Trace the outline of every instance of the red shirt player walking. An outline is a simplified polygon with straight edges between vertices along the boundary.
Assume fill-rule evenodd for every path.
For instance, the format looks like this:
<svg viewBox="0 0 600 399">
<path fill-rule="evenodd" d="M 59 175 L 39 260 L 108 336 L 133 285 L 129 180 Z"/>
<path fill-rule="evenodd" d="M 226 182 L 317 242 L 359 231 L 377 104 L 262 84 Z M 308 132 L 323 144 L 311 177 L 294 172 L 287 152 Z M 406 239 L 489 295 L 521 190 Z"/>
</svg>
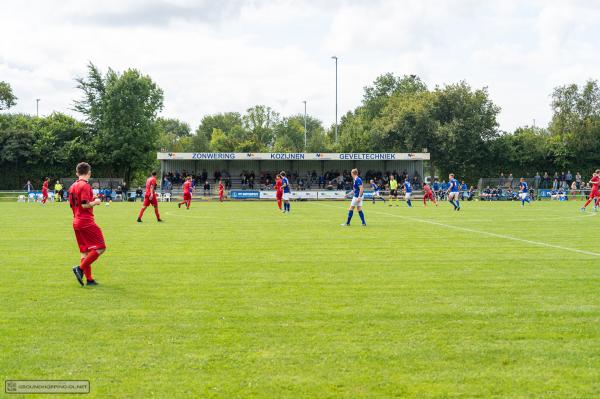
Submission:
<svg viewBox="0 0 600 399">
<path fill-rule="evenodd" d="M 192 177 L 188 176 L 182 187 L 183 189 L 183 201 L 178 204 L 178 207 L 181 208 L 181 205 L 185 204 L 186 205 L 186 209 L 190 209 L 191 202 L 192 196 L 191 198 L 192 182 Z"/>
<path fill-rule="evenodd" d="M 157 181 L 156 178 L 157 172 L 153 171 L 151 175 L 146 182 L 146 190 L 143 205 L 139 213 L 138 217 L 137 222 L 142 222 L 142 217 L 147 207 L 151 205 L 154 207 L 155 214 L 158 222 L 162 222 L 158 209 L 158 206 L 156 192 Z"/>
<path fill-rule="evenodd" d="M 42 189 L 42 204 L 45 204 L 48 198 L 48 190 L 49 178 L 47 177 L 45 177 L 43 182 Z"/>
<path fill-rule="evenodd" d="M 591 201 L 595 199 L 595 203 L 594 210 L 597 209 L 600 198 L 599 185 L 600 187 L 600 168 L 594 172 L 592 177 L 589 182 L 592 187 L 591 192 L 588 199 L 584 205 L 580 210 L 585 211 L 586 207 L 591 203 Z"/>
<path fill-rule="evenodd" d="M 221 202 L 223 201 L 224 193 L 224 186 L 221 180 L 219 180 L 219 184 L 218 188 L 219 192 L 219 201 Z"/>
<path fill-rule="evenodd" d="M 93 207 L 101 204 L 101 200 L 94 197 L 92 189 L 88 182 L 91 175 L 91 168 L 89 164 L 83 162 L 78 164 L 76 168 L 76 172 L 79 179 L 69 188 L 69 198 L 70 206 L 73 212 L 73 227 L 81 256 L 80 266 L 76 266 L 72 269 L 79 283 L 83 286 L 83 276 L 85 275 L 88 286 L 97 284 L 92 276 L 91 267 L 92 263 L 105 251 L 106 247 L 101 229 L 96 224 L 94 220 Z"/>
<path fill-rule="evenodd" d="M 275 184 L 276 196 L 277 204 L 279 209 L 282 210 L 282 198 L 283 194 L 282 183 L 281 175 L 277 173 Z"/>
<path fill-rule="evenodd" d="M 425 207 L 426 205 L 427 200 L 428 200 L 432 201 L 436 206 L 438 205 L 434 195 L 431 189 L 426 182 L 423 187 L 424 193 L 423 200 Z"/>
</svg>

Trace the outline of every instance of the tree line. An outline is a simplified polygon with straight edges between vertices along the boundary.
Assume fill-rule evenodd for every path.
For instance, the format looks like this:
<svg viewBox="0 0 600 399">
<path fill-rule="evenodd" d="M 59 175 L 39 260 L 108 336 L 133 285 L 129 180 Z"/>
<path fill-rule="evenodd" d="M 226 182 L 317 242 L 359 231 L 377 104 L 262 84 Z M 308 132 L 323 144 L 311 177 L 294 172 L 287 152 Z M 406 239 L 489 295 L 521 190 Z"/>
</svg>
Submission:
<svg viewBox="0 0 600 399">
<path fill-rule="evenodd" d="M 226 112 L 204 116 L 195 131 L 185 121 L 157 116 L 163 109 L 164 93 L 149 76 L 134 69 L 118 72 L 110 69 L 104 73 L 90 62 L 86 75 L 75 80 L 82 96 L 73 102 L 73 109 L 82 117 L 78 119 L 58 112 L 42 117 L 4 112 L 0 116 L 0 189 L 20 189 L 28 178 L 38 185 L 42 176 L 72 176 L 75 163 L 85 160 L 93 164 L 95 176 L 119 177 L 131 182 L 142 179 L 148 170 L 157 166 L 155 151 L 192 152 L 417 152 L 425 150 L 431 153 L 430 169 L 440 176 L 452 172 L 473 183 L 481 176 L 497 176 L 500 171 L 529 176 L 546 171 L 579 170 L 585 175 L 598 166 L 598 151 L 600 144 L 600 89 L 596 80 L 590 80 L 582 86 L 574 84 L 557 87 L 551 95 L 552 119 L 546 128 L 523 126 L 512 132 L 500 132 L 497 120 L 500 109 L 491 99 L 486 88 L 472 88 L 466 81 L 430 88 L 416 75 L 397 76 L 390 73 L 380 76 L 369 86 L 365 87 L 362 102 L 358 107 L 342 116 L 335 143 L 333 126 L 326 127 L 316 118 L 308 116 L 305 147 L 304 115 L 281 116 L 276 110 L 264 105 L 251 106 L 244 113 Z M 0 82 L 0 109 L 9 110 L 18 100 L 7 82 Z"/>
</svg>

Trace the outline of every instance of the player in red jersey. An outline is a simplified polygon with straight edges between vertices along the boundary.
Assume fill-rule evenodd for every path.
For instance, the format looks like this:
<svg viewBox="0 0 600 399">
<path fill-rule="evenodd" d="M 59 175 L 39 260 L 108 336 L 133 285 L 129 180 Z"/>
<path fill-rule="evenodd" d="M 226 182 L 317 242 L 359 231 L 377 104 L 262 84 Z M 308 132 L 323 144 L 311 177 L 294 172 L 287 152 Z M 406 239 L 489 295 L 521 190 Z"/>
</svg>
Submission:
<svg viewBox="0 0 600 399">
<path fill-rule="evenodd" d="M 155 214 L 158 222 L 162 222 L 162 220 L 159 213 L 156 192 L 157 181 L 156 178 L 157 172 L 153 171 L 151 175 L 146 182 L 146 190 L 143 205 L 139 213 L 138 217 L 137 222 L 142 222 L 142 217 L 147 207 L 151 205 L 154 207 Z"/>
<path fill-rule="evenodd" d="M 187 209 L 189 210 L 190 208 L 192 196 L 191 197 L 192 185 L 192 177 L 188 176 L 185 181 L 182 188 L 183 188 L 183 201 L 178 204 L 178 207 L 181 208 L 181 205 L 185 204 Z"/>
<path fill-rule="evenodd" d="M 592 187 L 591 192 L 588 199 L 584 205 L 581 209 L 581 211 L 585 211 L 587 206 L 591 203 L 592 200 L 595 200 L 594 210 L 597 210 L 600 197 L 599 187 L 600 185 L 600 168 L 594 172 L 592 177 L 589 183 Z"/>
<path fill-rule="evenodd" d="M 48 177 L 44 177 L 42 189 L 42 204 L 45 204 L 48 198 L 48 189 L 49 179 Z"/>
<path fill-rule="evenodd" d="M 282 210 L 282 200 L 283 192 L 281 175 L 277 173 L 275 183 L 276 197 L 277 203 L 279 210 Z"/>
<path fill-rule="evenodd" d="M 436 205 L 434 206 L 438 206 L 437 202 L 433 193 L 433 192 L 427 183 L 425 183 L 423 187 L 424 193 L 423 199 L 424 205 L 424 206 L 428 205 L 426 204 L 427 200 L 433 201 L 432 202 Z"/>
<path fill-rule="evenodd" d="M 88 182 L 91 175 L 91 168 L 89 164 L 82 162 L 77 165 L 76 172 L 78 179 L 70 188 L 68 193 L 69 197 L 70 206 L 73 212 L 73 227 L 81 256 L 81 261 L 79 266 L 75 266 L 72 270 L 76 277 L 78 282 L 83 286 L 83 276 L 85 276 L 88 286 L 97 285 L 97 282 L 92 278 L 91 265 L 105 251 L 106 247 L 101 229 L 97 226 L 94 220 L 93 207 L 101 204 L 100 198 L 94 198 L 93 191 Z"/>
<path fill-rule="evenodd" d="M 219 192 L 219 201 L 222 202 L 223 202 L 224 194 L 224 186 L 222 182 L 222 180 L 219 180 L 218 190 Z"/>
</svg>

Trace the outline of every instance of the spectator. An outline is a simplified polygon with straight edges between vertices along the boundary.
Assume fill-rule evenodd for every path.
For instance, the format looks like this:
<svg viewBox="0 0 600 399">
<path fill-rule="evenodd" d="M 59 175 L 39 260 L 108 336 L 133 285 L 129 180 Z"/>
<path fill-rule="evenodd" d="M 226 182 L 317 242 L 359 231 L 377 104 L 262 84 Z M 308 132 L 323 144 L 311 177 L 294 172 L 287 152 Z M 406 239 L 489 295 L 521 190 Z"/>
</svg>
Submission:
<svg viewBox="0 0 600 399">
<path fill-rule="evenodd" d="M 511 189 L 513 188 L 513 175 L 511 172 L 508 177 L 508 184 Z"/>
<path fill-rule="evenodd" d="M 539 173 L 540 172 L 536 172 L 536 174 L 534 180 L 534 188 L 537 189 L 540 187 L 541 177 Z"/>
<path fill-rule="evenodd" d="M 581 172 L 577 172 L 575 178 L 576 185 L 578 190 L 582 187 L 582 177 L 580 173 Z"/>
<path fill-rule="evenodd" d="M 138 197 L 141 200 L 143 197 L 143 193 L 142 188 L 138 186 L 135 193 L 136 193 L 134 200 L 135 201 L 137 201 Z"/>
<path fill-rule="evenodd" d="M 499 186 L 503 186 L 505 182 L 505 178 L 503 173 L 501 171 L 499 178 L 498 184 Z"/>
<path fill-rule="evenodd" d="M 28 194 L 34 190 L 33 186 L 30 180 L 28 180 L 25 186 L 24 185 L 24 189 L 28 192 Z"/>
<path fill-rule="evenodd" d="M 549 172 L 544 172 L 543 183 L 543 187 L 541 187 L 546 189 L 550 187 L 550 177 L 548 173 Z"/>
<path fill-rule="evenodd" d="M 209 196 L 210 194 L 210 185 L 208 181 L 209 180 L 206 180 L 203 186 L 203 195 L 205 196 Z"/>
<path fill-rule="evenodd" d="M 567 184 L 568 187 L 570 187 L 572 182 L 573 182 L 573 176 L 570 171 L 571 170 L 568 170 L 566 176 L 565 175 L 565 180 Z"/>
</svg>

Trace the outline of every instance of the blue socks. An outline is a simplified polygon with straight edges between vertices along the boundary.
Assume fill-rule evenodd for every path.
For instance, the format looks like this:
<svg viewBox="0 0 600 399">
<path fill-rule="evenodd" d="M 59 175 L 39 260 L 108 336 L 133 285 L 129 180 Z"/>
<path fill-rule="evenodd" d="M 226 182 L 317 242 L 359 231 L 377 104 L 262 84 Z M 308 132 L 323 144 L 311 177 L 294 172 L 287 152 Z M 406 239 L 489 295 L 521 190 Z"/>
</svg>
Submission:
<svg viewBox="0 0 600 399">
<path fill-rule="evenodd" d="M 460 208 L 460 204 L 459 200 L 456 200 L 456 208 Z"/>
<path fill-rule="evenodd" d="M 359 215 L 363 225 L 366 224 L 364 214 L 362 210 L 360 212 L 359 210 Z"/>
<path fill-rule="evenodd" d="M 290 210 L 290 204 L 288 203 L 284 203 L 284 211 L 285 211 L 289 212 Z"/>
<path fill-rule="evenodd" d="M 412 207 L 411 202 L 411 200 L 407 200 L 407 203 L 408 207 Z"/>
<path fill-rule="evenodd" d="M 453 206 L 455 210 L 457 207 L 453 200 L 449 200 L 449 201 Z"/>
<path fill-rule="evenodd" d="M 348 216 L 346 224 L 348 224 L 349 225 L 353 216 L 353 211 L 351 210 L 348 211 Z M 360 212 L 361 214 L 363 213 L 361 212 Z"/>
</svg>

